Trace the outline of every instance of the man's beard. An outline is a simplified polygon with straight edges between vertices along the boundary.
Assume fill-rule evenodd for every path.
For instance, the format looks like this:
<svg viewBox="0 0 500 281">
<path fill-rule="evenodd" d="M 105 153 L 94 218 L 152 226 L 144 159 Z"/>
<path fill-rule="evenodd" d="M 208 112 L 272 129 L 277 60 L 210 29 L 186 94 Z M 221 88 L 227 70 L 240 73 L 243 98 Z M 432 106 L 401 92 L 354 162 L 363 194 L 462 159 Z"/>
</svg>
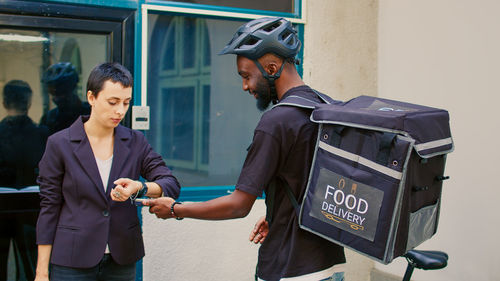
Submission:
<svg viewBox="0 0 500 281">
<path fill-rule="evenodd" d="M 263 78 L 260 78 L 257 82 L 256 88 L 254 92 L 257 94 L 257 100 L 256 104 L 257 108 L 261 111 L 265 111 L 269 106 L 272 100 L 271 99 L 271 91 L 269 86 L 268 81 Z"/>
</svg>

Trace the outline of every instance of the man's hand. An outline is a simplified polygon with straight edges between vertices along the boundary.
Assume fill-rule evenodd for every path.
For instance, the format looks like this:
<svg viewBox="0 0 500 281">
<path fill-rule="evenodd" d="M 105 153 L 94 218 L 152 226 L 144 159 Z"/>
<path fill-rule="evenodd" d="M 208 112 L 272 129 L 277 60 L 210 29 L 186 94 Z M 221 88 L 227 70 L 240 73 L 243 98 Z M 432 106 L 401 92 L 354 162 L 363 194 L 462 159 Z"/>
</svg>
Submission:
<svg viewBox="0 0 500 281">
<path fill-rule="evenodd" d="M 251 232 L 250 234 L 249 241 L 250 241 L 256 244 L 260 243 L 262 244 L 267 236 L 269 232 L 269 225 L 267 221 L 265 220 L 265 216 L 262 216 L 256 223 L 254 228 Z"/>
<path fill-rule="evenodd" d="M 112 200 L 117 201 L 125 201 L 132 195 L 136 193 L 142 188 L 142 184 L 138 181 L 135 181 L 131 179 L 127 178 L 121 178 L 114 181 L 115 186 L 111 192 L 111 196 Z"/>
<path fill-rule="evenodd" d="M 168 197 L 159 197 L 161 198 L 144 200 L 142 205 L 150 206 L 149 208 L 149 212 L 156 215 L 157 218 L 168 219 L 168 218 L 172 218 L 174 217 L 171 213 L 171 205 L 176 201 L 172 198 Z"/>
</svg>

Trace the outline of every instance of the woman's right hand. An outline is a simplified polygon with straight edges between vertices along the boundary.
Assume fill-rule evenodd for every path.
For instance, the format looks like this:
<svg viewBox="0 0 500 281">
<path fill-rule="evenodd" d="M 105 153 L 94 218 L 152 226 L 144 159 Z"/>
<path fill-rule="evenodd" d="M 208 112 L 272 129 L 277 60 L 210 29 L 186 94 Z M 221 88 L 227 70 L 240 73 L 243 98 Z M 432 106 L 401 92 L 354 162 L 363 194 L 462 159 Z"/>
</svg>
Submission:
<svg viewBox="0 0 500 281">
<path fill-rule="evenodd" d="M 125 201 L 129 199 L 132 195 L 137 193 L 138 192 L 139 192 L 142 187 L 142 186 L 141 182 L 132 180 L 133 179 L 125 178 L 121 178 L 114 181 L 115 186 L 111 192 L 111 196 L 112 200 L 117 201 Z"/>
</svg>

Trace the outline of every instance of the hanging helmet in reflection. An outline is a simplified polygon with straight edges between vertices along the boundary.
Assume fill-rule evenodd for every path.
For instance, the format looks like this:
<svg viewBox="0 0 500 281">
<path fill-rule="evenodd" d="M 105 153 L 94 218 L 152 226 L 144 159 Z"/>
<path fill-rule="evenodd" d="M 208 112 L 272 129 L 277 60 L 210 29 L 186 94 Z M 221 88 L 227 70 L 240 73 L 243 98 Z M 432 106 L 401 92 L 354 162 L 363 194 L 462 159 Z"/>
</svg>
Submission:
<svg viewBox="0 0 500 281">
<path fill-rule="evenodd" d="M 67 62 L 60 62 L 50 66 L 44 73 L 41 81 L 47 85 L 52 95 L 63 95 L 68 93 L 72 93 L 76 86 L 79 80 L 77 71 L 71 63 Z"/>
<path fill-rule="evenodd" d="M 266 17 L 253 20 L 241 26 L 230 41 L 219 54 L 233 54 L 240 55 L 255 60 L 267 53 L 273 53 L 285 59 L 294 58 L 298 53 L 302 44 L 297 36 L 297 32 L 289 21 L 283 18 L 277 17 Z"/>
</svg>

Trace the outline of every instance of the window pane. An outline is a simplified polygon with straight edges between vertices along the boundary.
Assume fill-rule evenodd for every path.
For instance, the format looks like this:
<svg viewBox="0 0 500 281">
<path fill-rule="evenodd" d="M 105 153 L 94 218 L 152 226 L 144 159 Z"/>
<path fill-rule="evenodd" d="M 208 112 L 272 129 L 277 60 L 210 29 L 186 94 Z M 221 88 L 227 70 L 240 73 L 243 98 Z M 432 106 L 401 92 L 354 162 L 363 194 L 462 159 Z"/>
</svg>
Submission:
<svg viewBox="0 0 500 281">
<path fill-rule="evenodd" d="M 196 20 L 193 18 L 184 18 L 184 23 L 182 24 L 183 28 L 182 27 L 183 33 L 183 62 L 183 68 L 186 69 L 193 68 L 195 63 L 195 55 L 197 39 L 196 28 Z"/>
<path fill-rule="evenodd" d="M 246 0 L 173 0 L 176 2 L 184 2 L 191 3 L 212 5 L 230 7 L 251 9 L 281 12 L 292 13 L 294 12 L 294 0 L 275 0 L 271 1 L 267 0 L 254 0 L 250 1 Z"/>
<path fill-rule="evenodd" d="M 203 99 L 202 103 L 203 107 L 202 118 L 202 136 L 201 134 L 202 142 L 202 160 L 202 164 L 209 164 L 209 153 L 210 145 L 209 147 L 210 129 L 210 86 L 206 85 L 203 85 Z"/>
<path fill-rule="evenodd" d="M 201 42 L 203 50 L 203 66 L 206 67 L 210 67 L 211 63 L 211 57 L 210 48 L 210 44 L 203 44 L 206 42 L 210 42 L 207 40 L 209 40 L 207 27 L 208 26 L 204 25 L 202 27 L 202 33 L 201 38 L 202 36 L 202 40 Z"/>
<path fill-rule="evenodd" d="M 149 14 L 149 35 L 148 103 L 151 111 L 151 119 L 150 130 L 145 133 L 156 151 L 160 152 L 183 186 L 234 185 L 236 182 L 246 154 L 246 149 L 252 141 L 253 131 L 261 115 L 257 109 L 253 97 L 243 92 L 240 79 L 236 70 L 236 56 L 230 55 L 220 56 L 216 55 L 229 41 L 234 33 L 243 21 L 190 18 L 178 16 Z M 178 53 L 168 59 L 181 62 L 177 72 L 161 72 L 159 62 L 166 56 L 171 56 L 166 46 L 176 45 Z M 180 34 L 192 34 L 189 36 L 181 36 L 175 41 L 163 31 L 177 28 Z M 190 66 L 182 62 L 188 57 L 194 62 Z"/>
<path fill-rule="evenodd" d="M 194 136 L 193 132 L 194 118 L 194 110 L 193 106 L 194 102 L 194 87 L 184 87 L 180 88 L 162 88 L 162 103 L 165 108 L 166 109 L 161 111 L 163 114 L 162 119 L 165 125 L 162 134 L 164 136 L 161 148 L 167 158 L 179 160 L 193 161 L 194 148 L 193 143 Z"/>
<path fill-rule="evenodd" d="M 163 58 L 162 70 L 175 70 L 175 62 L 172 58 L 176 57 L 175 56 L 175 46 L 176 48 L 175 41 L 176 32 L 175 27 L 177 25 L 172 25 L 169 24 L 165 25 L 170 27 L 166 30 L 165 29 L 166 37 L 169 39 L 165 41 L 170 43 L 164 47 L 165 54 Z M 165 20 L 171 20 L 170 18 L 166 18 Z"/>
</svg>

